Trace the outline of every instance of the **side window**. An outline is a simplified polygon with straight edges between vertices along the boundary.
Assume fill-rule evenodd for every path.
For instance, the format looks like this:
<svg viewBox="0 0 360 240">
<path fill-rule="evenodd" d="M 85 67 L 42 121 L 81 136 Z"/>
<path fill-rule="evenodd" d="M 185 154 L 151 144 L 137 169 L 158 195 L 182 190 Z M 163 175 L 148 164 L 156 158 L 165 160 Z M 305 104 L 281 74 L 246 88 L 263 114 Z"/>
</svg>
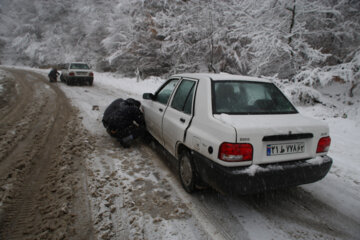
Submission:
<svg viewBox="0 0 360 240">
<path fill-rule="evenodd" d="M 187 99 L 185 103 L 184 109 L 184 113 L 189 114 L 193 113 L 192 112 L 193 101 L 193 97 L 195 90 L 195 85 L 194 85 L 191 90 Z"/>
<path fill-rule="evenodd" d="M 174 80 L 170 80 L 156 95 L 156 99 L 155 100 L 161 103 L 166 105 L 178 81 L 178 79 L 172 79 Z"/>
<path fill-rule="evenodd" d="M 179 86 L 174 96 L 173 100 L 171 104 L 171 107 L 180 111 L 182 111 L 188 114 L 191 114 L 192 104 L 194 91 L 195 89 L 195 81 L 187 80 L 183 80 Z"/>
</svg>

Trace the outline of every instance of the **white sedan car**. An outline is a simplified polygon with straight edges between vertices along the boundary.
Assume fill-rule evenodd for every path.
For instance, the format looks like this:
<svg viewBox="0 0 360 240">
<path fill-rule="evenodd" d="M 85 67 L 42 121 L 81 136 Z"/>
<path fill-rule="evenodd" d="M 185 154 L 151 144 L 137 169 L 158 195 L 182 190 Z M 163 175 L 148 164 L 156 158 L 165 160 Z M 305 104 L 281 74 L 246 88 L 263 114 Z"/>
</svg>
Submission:
<svg viewBox="0 0 360 240">
<path fill-rule="evenodd" d="M 66 64 L 65 63 L 64 69 L 62 69 L 60 77 L 60 80 L 68 85 L 82 85 L 87 84 L 90 86 L 92 86 L 94 79 L 94 74 L 90 67 L 87 63 L 79 62 L 74 62 Z"/>
<path fill-rule="evenodd" d="M 331 141 L 327 124 L 301 115 L 291 103 L 275 85 L 268 80 L 250 77 L 225 74 L 183 74 L 171 76 L 154 94 L 146 92 L 143 96 L 143 107 L 147 130 L 166 150 L 179 160 L 179 176 L 184 189 L 189 192 L 193 192 L 199 184 L 205 183 L 220 191 L 245 194 L 315 182 L 323 178 L 328 172 L 332 164 L 332 160 L 327 154 Z"/>
</svg>

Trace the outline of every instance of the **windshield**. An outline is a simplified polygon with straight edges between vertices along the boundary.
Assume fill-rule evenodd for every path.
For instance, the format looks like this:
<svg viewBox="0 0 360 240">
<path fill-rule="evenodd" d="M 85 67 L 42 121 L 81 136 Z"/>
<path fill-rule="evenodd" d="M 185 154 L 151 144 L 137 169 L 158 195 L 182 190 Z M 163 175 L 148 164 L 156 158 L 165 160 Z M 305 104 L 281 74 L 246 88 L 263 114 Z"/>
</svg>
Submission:
<svg viewBox="0 0 360 240">
<path fill-rule="evenodd" d="M 259 82 L 233 81 L 214 81 L 212 86 L 213 104 L 213 110 L 214 114 L 219 114 L 223 113 L 228 114 L 286 114 L 297 113 L 297 111 L 294 107 L 277 87 L 273 83 Z"/>
<path fill-rule="evenodd" d="M 88 65 L 87 64 L 79 63 L 73 63 L 72 65 L 71 63 L 70 69 L 90 69 Z"/>
</svg>

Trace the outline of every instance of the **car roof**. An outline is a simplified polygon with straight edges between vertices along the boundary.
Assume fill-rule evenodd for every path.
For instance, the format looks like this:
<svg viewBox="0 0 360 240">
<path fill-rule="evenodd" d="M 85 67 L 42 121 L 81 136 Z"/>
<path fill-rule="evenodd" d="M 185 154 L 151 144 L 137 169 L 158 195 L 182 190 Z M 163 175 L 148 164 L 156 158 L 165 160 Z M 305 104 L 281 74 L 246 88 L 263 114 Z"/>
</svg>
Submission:
<svg viewBox="0 0 360 240">
<path fill-rule="evenodd" d="M 236 75 L 225 73 L 182 73 L 184 74 L 180 74 L 172 75 L 172 77 L 180 77 L 195 78 L 200 80 L 202 79 L 207 80 L 211 79 L 215 81 L 231 81 L 235 80 L 240 81 L 246 81 L 265 82 L 270 82 L 269 80 L 262 78 L 253 77 L 240 75 Z"/>
<path fill-rule="evenodd" d="M 83 62 L 70 62 L 70 64 L 84 64 L 89 65 L 87 63 Z"/>
</svg>

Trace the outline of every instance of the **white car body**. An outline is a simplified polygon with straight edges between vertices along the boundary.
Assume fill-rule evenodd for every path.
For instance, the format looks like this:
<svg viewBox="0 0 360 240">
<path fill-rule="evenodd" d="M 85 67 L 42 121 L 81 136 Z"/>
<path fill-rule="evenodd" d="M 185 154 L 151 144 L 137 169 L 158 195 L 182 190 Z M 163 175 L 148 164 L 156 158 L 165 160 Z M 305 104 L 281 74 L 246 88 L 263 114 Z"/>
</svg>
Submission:
<svg viewBox="0 0 360 240">
<path fill-rule="evenodd" d="M 72 63 L 65 64 L 64 69 L 63 68 L 61 72 L 60 79 L 63 83 L 64 82 L 69 85 L 82 84 L 87 84 L 91 86 L 93 83 L 94 76 L 93 72 L 88 64 L 83 62 L 70 62 Z"/>
<path fill-rule="evenodd" d="M 227 114 L 214 112 L 215 99 L 213 95 L 215 91 L 214 83 L 220 87 L 221 82 L 235 85 L 239 81 L 249 84 L 253 83 L 261 86 L 262 82 L 267 86 L 272 83 L 264 79 L 226 74 L 182 74 L 170 77 L 166 84 L 174 78 L 174 82 L 167 86 L 174 85 L 174 89 L 166 103 L 157 101 L 156 97 L 162 87 L 153 95 L 144 94 L 143 108 L 146 125 L 149 132 L 163 147 L 175 157 L 180 160 L 182 150 L 187 149 L 197 176 L 214 187 L 219 188 L 218 184 L 211 183 L 214 174 L 208 175 L 207 167 L 203 167 L 201 159 L 212 166 L 216 166 L 225 171 L 247 171 L 252 166 L 265 166 L 273 164 L 286 163 L 293 161 L 309 161 L 321 156 L 327 163 L 327 171 L 323 170 L 318 179 L 324 177 L 323 172 L 327 172 L 331 165 L 331 159 L 326 156 L 328 147 L 322 152 L 316 153 L 320 138 L 326 138 L 329 142 L 329 127 L 323 122 L 305 117 L 296 111 L 290 114 Z M 219 158 L 220 145 L 224 143 L 237 144 L 244 144 L 244 146 L 252 146 L 252 159 L 248 161 L 233 161 L 231 157 L 225 161 Z M 180 111 L 172 106 L 174 97 L 180 85 L 185 80 L 194 82 L 194 89 L 191 108 L 191 112 Z M 304 180 L 298 182 L 292 182 L 283 186 L 296 185 L 309 182 Z M 262 186 L 266 188 L 272 189 L 278 187 Z M 246 192 L 240 190 L 240 194 Z M 254 192 L 259 190 L 250 190 Z"/>
</svg>

